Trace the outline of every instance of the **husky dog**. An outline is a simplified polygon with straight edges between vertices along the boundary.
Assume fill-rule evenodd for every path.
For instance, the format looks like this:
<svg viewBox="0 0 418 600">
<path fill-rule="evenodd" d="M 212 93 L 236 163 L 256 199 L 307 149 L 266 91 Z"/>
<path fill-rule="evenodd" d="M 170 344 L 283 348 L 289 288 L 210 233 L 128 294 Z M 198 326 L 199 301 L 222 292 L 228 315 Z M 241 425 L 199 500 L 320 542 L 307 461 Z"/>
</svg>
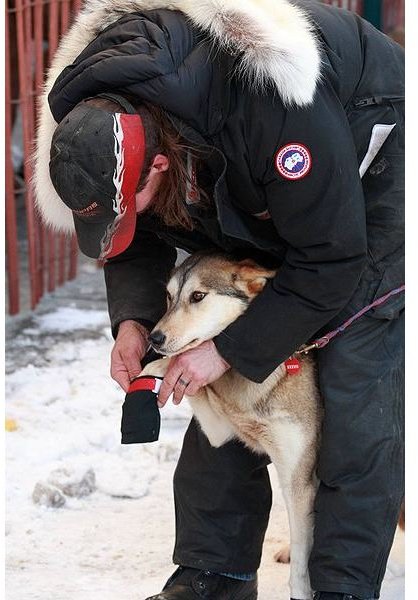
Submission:
<svg viewBox="0 0 418 600">
<path fill-rule="evenodd" d="M 297 375 L 288 376 L 284 364 L 278 365 L 275 371 L 262 383 L 254 383 L 231 369 L 215 382 L 202 388 L 195 396 L 188 398 L 195 416 L 211 444 L 217 447 L 236 437 L 255 452 L 268 454 L 277 470 L 288 513 L 290 529 L 290 587 L 292 599 L 309 600 L 312 596 L 308 573 L 308 560 L 313 540 L 313 504 L 317 486 L 315 471 L 319 442 L 321 418 L 321 403 L 316 380 L 315 365 L 311 358 L 305 356 L 300 358 L 301 368 Z M 167 287 L 168 310 L 152 331 L 161 342 L 156 349 L 168 357 L 172 357 L 215 337 L 241 315 L 275 272 L 261 267 L 251 260 L 237 261 L 223 255 L 196 254 L 190 257 L 174 270 Z M 150 374 L 163 377 L 167 370 L 169 359 L 162 359 L 148 364 L 140 375 Z"/>
</svg>

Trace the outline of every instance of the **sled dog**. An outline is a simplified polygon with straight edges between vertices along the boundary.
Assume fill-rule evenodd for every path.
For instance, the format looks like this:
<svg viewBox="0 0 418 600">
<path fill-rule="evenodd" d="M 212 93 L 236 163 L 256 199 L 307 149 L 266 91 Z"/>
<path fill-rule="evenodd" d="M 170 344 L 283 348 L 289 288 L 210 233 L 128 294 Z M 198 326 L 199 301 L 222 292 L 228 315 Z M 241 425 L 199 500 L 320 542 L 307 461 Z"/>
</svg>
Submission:
<svg viewBox="0 0 418 600">
<path fill-rule="evenodd" d="M 196 396 L 188 397 L 195 416 L 211 444 L 217 447 L 236 437 L 255 452 L 268 454 L 277 471 L 288 514 L 290 530 L 290 585 L 291 597 L 300 600 L 309 600 L 312 596 L 308 573 L 308 561 L 313 539 L 313 503 L 317 488 L 317 480 L 315 472 L 319 443 L 321 416 L 321 402 L 317 385 L 314 360 L 307 356 L 301 356 L 301 370 L 295 375 L 288 375 L 284 364 L 278 364 L 274 372 L 262 383 L 254 383 L 231 369 L 215 382 L 202 388 Z M 261 267 L 251 260 L 237 261 L 224 255 L 197 254 L 191 256 L 173 271 L 167 286 L 167 311 L 151 333 L 159 332 L 157 338 L 163 340 L 156 350 L 168 357 L 172 357 L 215 337 L 241 315 L 275 272 Z M 164 376 L 170 361 L 165 357 L 146 366 L 141 375 Z"/>
</svg>

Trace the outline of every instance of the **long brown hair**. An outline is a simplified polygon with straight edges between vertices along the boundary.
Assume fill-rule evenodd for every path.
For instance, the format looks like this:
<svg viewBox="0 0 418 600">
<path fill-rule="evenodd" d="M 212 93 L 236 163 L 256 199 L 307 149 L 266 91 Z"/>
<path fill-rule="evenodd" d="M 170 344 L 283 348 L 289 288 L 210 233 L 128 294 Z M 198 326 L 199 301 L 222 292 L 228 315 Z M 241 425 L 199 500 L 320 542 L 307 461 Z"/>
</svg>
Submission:
<svg viewBox="0 0 418 600">
<path fill-rule="evenodd" d="M 196 181 L 192 181 L 187 164 L 188 152 L 195 165 L 204 158 L 207 151 L 193 147 L 182 138 L 170 121 L 162 108 L 146 103 L 138 103 L 138 99 L 126 96 L 141 117 L 144 126 L 146 149 L 144 164 L 137 190 L 138 193 L 145 187 L 154 158 L 158 154 L 163 154 L 169 158 L 169 169 L 162 174 L 161 182 L 157 194 L 148 210 L 156 215 L 168 226 L 184 228 L 189 230 L 193 230 L 193 222 L 187 210 L 185 202 L 188 186 L 196 187 L 200 205 L 206 205 L 210 202 L 206 192 L 198 186 Z M 86 101 L 97 107 L 110 112 L 124 112 L 124 110 L 118 103 L 108 99 L 98 97 Z"/>
</svg>

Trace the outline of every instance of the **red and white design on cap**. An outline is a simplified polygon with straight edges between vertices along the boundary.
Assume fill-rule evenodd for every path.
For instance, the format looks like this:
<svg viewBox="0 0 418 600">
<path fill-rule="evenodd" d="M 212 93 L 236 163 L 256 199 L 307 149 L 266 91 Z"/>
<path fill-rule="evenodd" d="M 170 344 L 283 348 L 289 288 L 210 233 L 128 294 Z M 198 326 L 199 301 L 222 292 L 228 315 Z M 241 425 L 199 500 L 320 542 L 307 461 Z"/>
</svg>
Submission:
<svg viewBox="0 0 418 600">
<path fill-rule="evenodd" d="M 104 260 L 120 254 L 128 247 L 134 236 L 136 221 L 136 207 L 135 196 L 138 183 L 141 175 L 145 154 L 145 135 L 142 121 L 139 115 L 115 113 L 113 130 L 114 136 L 114 148 L 116 163 L 113 179 L 115 187 L 115 195 L 113 203 L 113 209 L 116 214 L 114 221 L 109 225 L 101 241 L 101 248 L 100 259 Z"/>
<path fill-rule="evenodd" d="M 298 143 L 291 143 L 284 146 L 276 153 L 275 160 L 275 167 L 281 176 L 288 180 L 300 180 L 308 175 L 312 166 L 312 159 L 311 154 L 308 148 L 302 144 Z"/>
</svg>

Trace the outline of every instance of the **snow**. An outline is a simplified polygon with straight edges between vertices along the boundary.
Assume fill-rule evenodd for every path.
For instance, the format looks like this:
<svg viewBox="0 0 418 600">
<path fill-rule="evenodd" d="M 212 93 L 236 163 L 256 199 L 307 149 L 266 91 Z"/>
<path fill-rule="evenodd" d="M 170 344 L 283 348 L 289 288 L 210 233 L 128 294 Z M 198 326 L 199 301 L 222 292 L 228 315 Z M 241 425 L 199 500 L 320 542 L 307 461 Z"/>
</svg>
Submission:
<svg viewBox="0 0 418 600">
<path fill-rule="evenodd" d="M 120 600 L 144 600 L 147 596 L 158 592 L 174 568 L 171 559 L 174 536 L 174 515 L 172 491 L 172 477 L 191 412 L 185 401 L 179 406 L 169 405 L 163 410 L 160 440 L 152 444 L 124 446 L 120 444 L 120 421 L 123 392 L 109 377 L 109 359 L 112 343 L 103 293 L 94 295 L 96 302 L 87 301 L 101 284 L 101 275 L 90 268 L 85 268 L 78 283 L 46 301 L 32 317 L 9 323 L 8 355 L 6 386 L 6 417 L 16 422 L 18 429 L 6 433 L 6 510 L 7 600 Z M 260 573 L 260 600 L 287 600 L 288 565 L 277 565 L 272 559 L 280 540 L 288 536 L 285 508 L 280 494 L 276 489 L 270 523 L 267 533 Z M 89 469 L 95 474 L 95 488 L 82 497 L 65 495 L 65 504 L 59 509 L 33 503 L 32 494 L 38 482 L 64 489 L 63 485 L 80 481 Z M 404 597 L 403 534 L 398 532 L 384 584 L 382 600 L 400 600 Z M 271 471 L 273 487 L 277 488 L 275 474 Z"/>
<path fill-rule="evenodd" d="M 72 307 L 61 307 L 52 314 L 35 316 L 35 320 L 39 328 L 45 331 L 57 331 L 61 332 L 72 331 L 79 329 L 88 329 L 92 327 L 99 326 L 108 321 L 108 315 L 106 311 L 82 310 Z"/>
</svg>

